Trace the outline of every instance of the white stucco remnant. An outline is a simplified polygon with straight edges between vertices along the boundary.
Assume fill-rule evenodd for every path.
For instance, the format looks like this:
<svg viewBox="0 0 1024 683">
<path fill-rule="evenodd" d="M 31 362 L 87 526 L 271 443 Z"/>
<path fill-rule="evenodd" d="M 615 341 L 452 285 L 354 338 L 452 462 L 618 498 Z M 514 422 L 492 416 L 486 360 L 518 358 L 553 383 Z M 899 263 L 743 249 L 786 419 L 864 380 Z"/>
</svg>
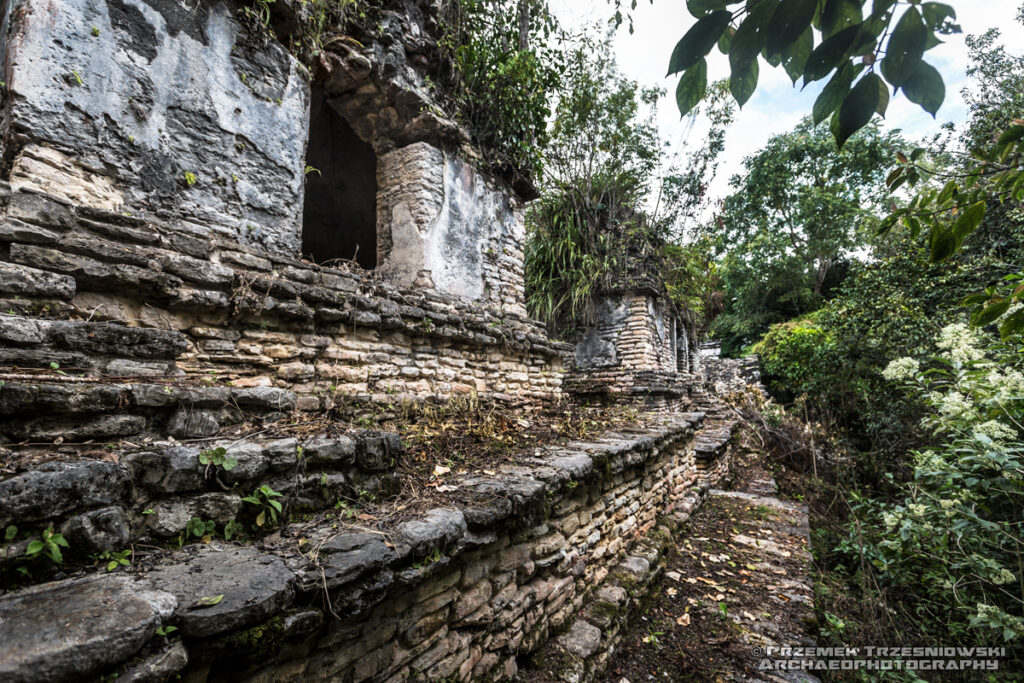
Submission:
<svg viewBox="0 0 1024 683">
<path fill-rule="evenodd" d="M 522 250 L 525 233 L 523 209 L 504 192 L 494 188 L 469 163 L 421 141 L 385 154 L 378 159 L 378 272 L 400 287 L 411 287 L 421 271 L 430 271 L 436 292 L 465 300 L 494 304 L 511 312 L 524 313 Z"/>
</svg>

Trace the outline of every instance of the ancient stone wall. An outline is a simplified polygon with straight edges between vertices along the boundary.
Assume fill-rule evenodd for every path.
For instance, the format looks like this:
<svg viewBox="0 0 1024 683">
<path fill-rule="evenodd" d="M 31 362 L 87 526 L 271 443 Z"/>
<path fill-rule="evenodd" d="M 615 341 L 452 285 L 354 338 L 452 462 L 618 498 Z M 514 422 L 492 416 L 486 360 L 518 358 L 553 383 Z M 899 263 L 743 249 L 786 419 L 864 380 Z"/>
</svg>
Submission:
<svg viewBox="0 0 1024 683">
<path fill-rule="evenodd" d="M 191 6 L 178 0 L 75 0 L 57 5 L 40 0 L 11 0 L 0 27 L 0 49 L 4 50 L 6 90 L 2 120 L 4 169 L 13 186 L 41 191 L 88 207 L 154 218 L 186 236 L 212 233 L 267 255 L 298 256 L 302 244 L 304 179 L 309 170 L 304 164 L 309 133 L 310 73 L 271 36 L 252 35 L 238 20 L 240 2 L 204 0 Z M 512 313 L 524 314 L 522 258 L 523 208 L 515 193 L 494 180 L 487 180 L 464 159 L 476 157 L 465 132 L 442 114 L 429 75 L 438 51 L 428 30 L 436 28 L 436 9 L 398 0 L 378 8 L 379 23 L 360 50 L 343 41 L 322 57 L 316 76 L 329 104 L 380 156 L 378 177 L 362 181 L 377 188 L 377 247 L 381 274 L 403 289 L 432 279 L 435 292 L 462 300 L 497 305 Z M 283 0 L 272 8 L 299 21 L 310 8 Z"/>
<path fill-rule="evenodd" d="M 0 657 L 0 676 L 13 681 L 57 681 L 88 675 L 119 674 L 119 680 L 161 679 L 185 671 L 190 680 L 458 680 L 506 680 L 534 652 L 533 664 L 566 680 L 586 680 L 601 670 L 615 646 L 621 625 L 635 615 L 646 586 L 661 569 L 675 529 L 728 467 L 727 432 L 695 451 L 691 444 L 702 415 L 682 415 L 631 433 L 604 435 L 600 440 L 538 450 L 532 460 L 462 476 L 439 506 L 383 528 L 295 525 L 256 548 L 213 543 L 193 545 L 157 558 L 132 576 L 99 574 L 41 585 L 0 598 L 0 638 L 9 653 Z M 158 467 L 158 457 L 146 454 L 121 464 L 95 463 L 109 482 L 94 481 L 90 496 L 124 494 L 145 496 L 195 485 L 202 473 L 190 457 L 184 467 Z M 373 468 L 382 465 L 377 435 L 318 442 L 306 455 Z M 2 499 L 28 506 L 29 491 L 45 487 L 43 471 L 31 481 L 5 480 L 5 490 L 20 492 Z M 66 486 L 48 492 L 50 506 L 69 508 L 83 493 Z M 44 612 L 60 615 L 61 631 L 37 628 Z M 51 475 L 51 481 L 84 482 L 84 477 Z M 169 639 L 156 632 L 170 624 L 179 630 Z M 276 444 L 272 449 L 288 462 L 290 449 Z M 101 527 L 106 518 L 99 514 L 88 522 Z M 132 484 L 112 485 L 119 476 Z"/>
<path fill-rule="evenodd" d="M 390 152 L 380 158 L 378 166 L 378 269 L 382 276 L 400 286 L 410 287 L 419 282 L 430 283 L 438 292 L 467 300 L 484 302 L 514 313 L 525 314 L 523 251 L 525 236 L 523 208 L 505 192 L 496 189 L 467 163 L 426 143 L 415 143 Z"/>
<path fill-rule="evenodd" d="M 400 290 L 357 272 L 315 267 L 303 261 L 245 249 L 211 234 L 184 235 L 159 223 L 65 203 L 44 195 L 0 188 L 0 282 L 0 372 L 28 374 L 36 382 L 75 380 L 70 385 L 85 393 L 90 383 L 117 377 L 126 383 L 200 380 L 234 390 L 263 387 L 293 392 L 292 404 L 301 410 L 313 410 L 472 394 L 507 401 L 545 401 L 559 397 L 567 346 L 549 341 L 540 324 L 506 311 L 460 303 L 427 289 Z M 181 409 L 201 414 L 189 418 L 158 414 L 132 391 L 124 393 L 116 424 L 106 412 L 115 407 L 100 401 L 71 401 L 55 410 L 68 418 L 64 425 L 86 439 L 166 431 L 172 419 L 186 425 L 176 436 L 210 435 L 221 424 L 239 421 L 213 399 L 181 404 Z M 28 398 L 8 400 L 3 434 L 10 438 L 20 438 L 33 432 L 39 406 Z M 10 393 L 26 377 L 12 377 L 0 392 Z"/>
<path fill-rule="evenodd" d="M 760 385 L 761 375 L 759 358 L 755 355 L 737 359 L 721 357 L 717 355 L 702 355 L 702 372 L 704 380 L 716 393 L 723 395 L 733 392 L 742 390 L 751 385 Z"/>
<path fill-rule="evenodd" d="M 675 321 L 665 313 L 664 306 L 652 295 L 641 291 L 605 296 L 596 306 L 596 324 L 580 333 L 577 340 L 573 367 L 567 379 L 566 389 L 580 397 L 611 399 L 619 401 L 644 403 L 647 407 L 669 410 L 686 409 L 687 386 L 679 373 L 677 357 L 677 333 Z"/>
<path fill-rule="evenodd" d="M 185 5 L 174 0 L 10 0 L 0 27 L 0 48 L 4 53 L 5 106 L 3 112 L 4 166 L 13 185 L 44 191 L 98 209 L 141 212 L 179 221 L 181 232 L 212 231 L 275 253 L 298 250 L 308 102 L 308 78 L 288 52 L 277 43 L 255 44 L 233 16 L 236 4 L 214 0 Z"/>
<path fill-rule="evenodd" d="M 576 367 L 584 370 L 615 367 L 627 371 L 655 371 L 676 372 L 676 355 L 671 318 L 667 318 L 659 301 L 653 295 L 637 292 L 605 296 L 596 304 L 596 323 L 580 334 L 576 348 Z"/>
</svg>

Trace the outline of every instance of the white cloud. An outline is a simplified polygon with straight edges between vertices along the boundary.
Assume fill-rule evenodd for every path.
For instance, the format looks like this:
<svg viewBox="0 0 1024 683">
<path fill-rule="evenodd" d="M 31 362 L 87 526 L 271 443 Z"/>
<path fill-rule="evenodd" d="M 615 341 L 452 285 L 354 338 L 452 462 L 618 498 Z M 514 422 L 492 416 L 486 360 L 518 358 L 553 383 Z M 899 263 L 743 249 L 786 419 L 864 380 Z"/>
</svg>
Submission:
<svg viewBox="0 0 1024 683">
<path fill-rule="evenodd" d="M 926 59 L 940 70 L 946 84 L 946 100 L 935 119 L 900 95 L 894 97 L 887 114 L 887 126 L 900 129 L 910 138 L 926 138 L 939 131 L 941 124 L 948 121 L 959 123 L 965 120 L 966 110 L 960 91 L 966 82 L 966 68 L 969 62 L 964 35 L 980 34 L 993 27 L 1001 29 L 1003 44 L 1012 52 L 1024 55 L 1024 26 L 1016 22 L 1019 0 L 948 0 L 959 10 L 958 22 L 963 28 L 963 34 L 944 37 L 945 43 L 928 52 Z M 615 36 L 614 48 L 620 68 L 625 75 L 643 84 L 664 87 L 670 95 L 659 110 L 658 122 L 663 137 L 675 149 L 686 134 L 695 143 L 707 129 L 707 124 L 699 122 L 691 128 L 679 118 L 672 96 L 677 79 L 663 77 L 674 45 L 694 21 L 681 0 L 655 0 L 650 5 L 642 0 L 633 14 L 635 31 L 631 36 L 623 25 Z M 773 135 L 789 130 L 810 110 L 823 82 L 811 85 L 804 92 L 792 87 L 783 69 L 770 69 L 762 60 L 759 88 L 737 117 L 728 134 L 718 176 L 712 184 L 712 193 L 721 196 L 728 192 L 728 178 L 741 170 L 743 158 L 755 152 Z M 574 27 L 607 21 L 613 12 L 611 5 L 590 0 L 552 0 L 552 8 L 565 26 Z M 728 77 L 728 60 L 714 49 L 709 64 L 709 80 Z"/>
</svg>

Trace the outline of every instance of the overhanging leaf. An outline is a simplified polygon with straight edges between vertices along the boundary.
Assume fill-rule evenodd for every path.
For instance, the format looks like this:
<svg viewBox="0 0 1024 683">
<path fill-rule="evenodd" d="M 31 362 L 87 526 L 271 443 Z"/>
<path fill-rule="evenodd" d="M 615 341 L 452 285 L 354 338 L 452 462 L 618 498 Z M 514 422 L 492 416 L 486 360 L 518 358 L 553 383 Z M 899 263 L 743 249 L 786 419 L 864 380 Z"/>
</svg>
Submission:
<svg viewBox="0 0 1024 683">
<path fill-rule="evenodd" d="M 863 17 L 861 5 L 861 0 L 826 0 L 822 10 L 820 27 L 824 36 L 827 38 L 851 26 L 861 23 Z"/>
<path fill-rule="evenodd" d="M 676 91 L 676 102 L 682 117 L 686 116 L 705 96 L 707 88 L 707 66 L 706 59 L 702 58 L 695 64 L 685 71 L 679 81 Z"/>
<path fill-rule="evenodd" d="M 914 6 L 905 11 L 895 28 L 886 46 L 886 54 L 881 63 L 881 71 L 886 80 L 894 86 L 902 86 L 913 76 L 926 48 L 928 32 L 920 13 Z"/>
<path fill-rule="evenodd" d="M 701 17 L 711 12 L 724 9 L 729 4 L 735 4 L 741 0 L 686 0 L 686 6 L 691 15 L 695 17 Z"/>
<path fill-rule="evenodd" d="M 1020 333 L 1024 326 L 1024 309 L 1020 309 L 1009 315 L 999 326 L 1000 337 L 1005 340 L 1014 334 Z"/>
<path fill-rule="evenodd" d="M 729 54 L 730 68 L 735 69 L 755 59 L 764 48 L 767 36 L 767 26 L 775 10 L 779 4 L 778 0 L 763 0 L 754 5 L 733 36 Z"/>
<path fill-rule="evenodd" d="M 890 99 L 889 89 L 885 83 L 880 77 L 877 81 L 879 89 L 879 100 L 876 109 L 877 113 L 884 118 Z"/>
<path fill-rule="evenodd" d="M 842 148 L 848 138 L 869 122 L 877 110 L 879 102 L 879 84 L 881 80 L 875 73 L 869 73 L 860 79 L 843 101 L 839 108 L 838 132 L 836 139 L 838 147 Z"/>
<path fill-rule="evenodd" d="M 959 215 L 953 227 L 953 234 L 961 243 L 970 233 L 974 231 L 984 218 L 986 207 L 985 201 L 980 201 L 973 204 L 961 213 Z"/>
<path fill-rule="evenodd" d="M 709 53 L 731 20 L 731 12 L 724 10 L 718 10 L 698 20 L 677 43 L 671 56 L 667 75 L 672 75 L 688 69 Z"/>
<path fill-rule="evenodd" d="M 808 28 L 803 35 L 784 49 L 782 53 L 782 65 L 785 70 L 794 84 L 802 77 L 808 59 L 813 47 L 813 32 L 811 28 Z"/>
<path fill-rule="evenodd" d="M 774 12 L 769 23 L 765 49 L 769 56 L 780 55 L 791 44 L 799 40 L 809 28 L 818 4 L 818 0 L 782 0 Z"/>
<path fill-rule="evenodd" d="M 853 26 L 843 30 L 824 41 L 813 50 L 808 58 L 804 73 L 804 81 L 807 83 L 819 80 L 829 74 L 847 55 L 848 51 L 854 43 L 859 31 L 859 26 Z"/>
<path fill-rule="evenodd" d="M 920 106 L 934 117 L 944 100 L 945 94 L 945 87 L 940 74 L 935 68 L 922 60 L 918 62 L 914 74 L 903 84 L 902 89 L 909 100 Z"/>
<path fill-rule="evenodd" d="M 814 125 L 818 124 L 832 114 L 841 103 L 849 92 L 854 78 L 854 66 L 848 62 L 842 69 L 837 70 L 819 95 L 814 104 L 812 112 Z"/>
<path fill-rule="evenodd" d="M 732 38 L 735 30 L 730 26 L 723 31 L 717 43 L 717 47 L 720 53 L 724 55 L 728 55 L 731 46 Z"/>
<path fill-rule="evenodd" d="M 730 86 L 730 91 L 739 106 L 742 107 L 749 99 L 756 88 L 759 72 L 759 68 L 757 60 L 752 61 L 733 69 L 729 82 Z"/>
<path fill-rule="evenodd" d="M 956 239 L 950 231 L 943 226 L 935 226 L 930 233 L 930 258 L 932 262 L 939 262 L 943 261 L 953 254 L 959 246 Z"/>
<path fill-rule="evenodd" d="M 932 30 L 937 30 L 941 28 L 946 19 L 956 19 L 956 14 L 954 9 L 950 5 L 937 2 L 925 2 L 921 8 L 922 14 L 928 28 Z"/>
<path fill-rule="evenodd" d="M 979 327 L 989 324 L 1005 314 L 1011 304 L 1010 300 L 1007 299 L 996 302 L 985 307 L 972 316 L 972 324 Z"/>
</svg>

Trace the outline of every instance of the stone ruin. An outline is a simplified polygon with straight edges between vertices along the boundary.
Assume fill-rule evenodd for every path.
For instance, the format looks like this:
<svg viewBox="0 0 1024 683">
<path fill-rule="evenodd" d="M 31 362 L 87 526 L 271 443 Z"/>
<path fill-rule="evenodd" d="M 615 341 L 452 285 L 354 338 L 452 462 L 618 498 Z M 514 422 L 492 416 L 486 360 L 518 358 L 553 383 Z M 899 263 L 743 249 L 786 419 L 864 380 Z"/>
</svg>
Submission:
<svg viewBox="0 0 1024 683">
<path fill-rule="evenodd" d="M 440 6 L 425 0 L 388 0 L 372 15 L 377 24 L 354 39 L 337 40 L 311 69 L 285 46 L 312 6 L 299 0 L 275 0 L 267 14 L 273 36 L 254 33 L 244 20 L 253 4 L 214 0 L 4 0 L 0 34 L 4 58 L 0 200 L 0 493 L 0 678 L 6 681 L 119 680 L 361 680 L 512 680 L 521 666 L 539 666 L 561 680 L 584 681 L 600 672 L 691 510 L 729 470 L 732 420 L 704 386 L 692 340 L 647 291 L 620 292 L 601 304 L 601 323 L 574 346 L 554 340 L 525 312 L 523 279 L 524 205 L 532 190 L 485 171 L 467 133 L 448 116 L 438 91 Z M 296 433 L 279 426 L 342 417 L 371 422 L 399 402 L 445 401 L 459 396 L 526 408 L 612 397 L 646 408 L 632 428 L 525 454 L 499 468 L 462 473 L 442 504 L 379 530 L 337 520 L 313 527 L 295 522 L 301 515 L 332 509 L 340 498 L 392 492 L 403 441 L 390 431 L 345 428 Z M 196 517 L 220 530 L 244 514 L 261 485 L 280 493 L 292 518 L 257 543 L 175 543 Z M 48 568 L 25 564 L 26 552 L 50 531 L 64 536 L 63 563 Z M 127 570 L 107 571 L 106 561 L 133 547 L 155 551 Z M 229 470 L 208 461 L 218 451 L 238 464 Z"/>
</svg>

